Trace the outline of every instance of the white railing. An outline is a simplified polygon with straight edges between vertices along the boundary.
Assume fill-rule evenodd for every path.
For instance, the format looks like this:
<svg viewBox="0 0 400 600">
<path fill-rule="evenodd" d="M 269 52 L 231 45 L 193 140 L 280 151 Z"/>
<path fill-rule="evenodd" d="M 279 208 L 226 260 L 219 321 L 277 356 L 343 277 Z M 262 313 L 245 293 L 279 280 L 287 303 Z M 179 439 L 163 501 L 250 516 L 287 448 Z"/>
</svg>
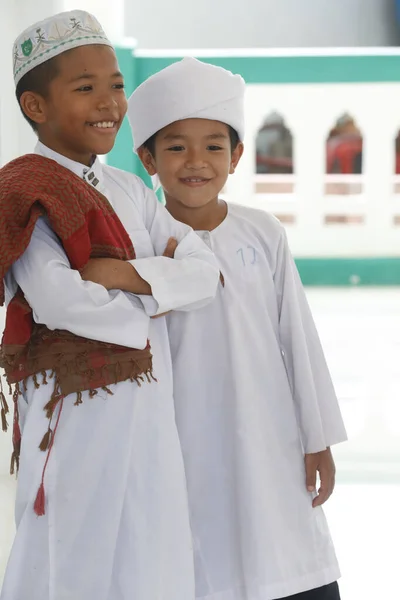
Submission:
<svg viewBox="0 0 400 600">
<path fill-rule="evenodd" d="M 269 211 L 277 215 L 285 224 L 293 251 L 298 256 L 362 257 L 367 256 L 400 256 L 400 176 L 394 174 L 395 150 L 394 142 L 400 126 L 400 84 L 355 84 L 264 85 L 248 85 L 246 97 L 246 127 L 245 152 L 235 175 L 228 182 L 225 193 L 228 200 Z M 294 175 L 255 175 L 255 146 L 257 134 L 266 116 L 277 110 L 283 117 L 293 136 L 294 154 Z M 363 175 L 326 175 L 326 138 L 337 118 L 344 112 L 349 112 L 356 120 L 363 134 Z"/>
</svg>

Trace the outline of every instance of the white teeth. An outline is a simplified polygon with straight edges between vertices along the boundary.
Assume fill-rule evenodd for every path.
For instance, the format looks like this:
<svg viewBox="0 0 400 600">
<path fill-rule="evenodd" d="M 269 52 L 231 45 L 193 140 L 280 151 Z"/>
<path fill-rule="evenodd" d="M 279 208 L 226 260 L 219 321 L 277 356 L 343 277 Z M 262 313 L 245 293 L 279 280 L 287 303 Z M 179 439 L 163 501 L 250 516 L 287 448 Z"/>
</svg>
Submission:
<svg viewBox="0 0 400 600">
<path fill-rule="evenodd" d="M 92 125 L 93 127 L 104 128 L 112 128 L 115 126 L 115 122 L 100 122 L 96 123 L 93 123 Z"/>
<path fill-rule="evenodd" d="M 186 178 L 185 180 L 189 182 L 201 182 L 205 181 L 205 179 L 193 178 Z"/>
</svg>

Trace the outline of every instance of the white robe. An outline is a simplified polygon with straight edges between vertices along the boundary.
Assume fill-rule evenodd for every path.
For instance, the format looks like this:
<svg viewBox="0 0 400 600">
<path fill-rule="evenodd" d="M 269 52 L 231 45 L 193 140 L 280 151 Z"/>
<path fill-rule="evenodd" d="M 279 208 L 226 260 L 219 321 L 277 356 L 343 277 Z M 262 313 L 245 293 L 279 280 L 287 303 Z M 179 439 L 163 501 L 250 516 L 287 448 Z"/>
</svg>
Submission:
<svg viewBox="0 0 400 600">
<path fill-rule="evenodd" d="M 225 280 L 225 288 L 220 287 L 214 303 L 191 314 L 172 313 L 168 318 L 174 374 L 174 394 L 178 429 L 185 463 L 195 556 L 197 600 L 273 600 L 328 584 L 339 577 L 338 565 L 322 508 L 312 508 L 312 494 L 306 491 L 304 454 L 320 451 L 347 438 L 344 425 L 318 337 L 299 277 L 289 250 L 284 230 L 275 218 L 264 212 L 230 204 L 226 219 L 213 231 L 199 233 L 215 253 Z"/>
<path fill-rule="evenodd" d="M 140 274 L 152 287 L 153 297 L 139 297 L 119 291 L 108 291 L 102 286 L 82 280 L 78 272 L 71 269 L 67 258 L 55 235 L 43 218 L 36 226 L 29 247 L 6 277 L 8 301 L 19 283 L 33 309 L 35 320 L 52 328 L 66 329 L 80 336 L 143 349 L 149 337 L 152 348 L 155 382 L 138 385 L 129 381 L 110 386 L 113 396 L 101 392 L 91 400 L 84 392 L 82 405 L 73 407 L 74 397 L 66 397 L 45 477 L 46 515 L 37 518 L 33 508 L 46 455 L 37 448 L 48 424 L 43 408 L 52 393 L 49 384 L 36 390 L 31 382 L 19 404 L 22 424 L 22 447 L 16 506 L 17 531 L 0 598 L 4 600 L 187 600 L 194 598 L 193 556 L 183 464 L 174 415 L 171 360 L 165 317 L 150 320 L 150 316 L 172 310 L 187 310 L 203 306 L 215 296 L 219 275 L 213 255 L 190 228 L 174 220 L 136 176 L 103 165 L 97 160 L 89 170 L 39 144 L 36 152 L 55 160 L 84 178 L 107 196 L 132 239 L 138 257 L 132 262 Z M 179 244 L 173 260 L 160 256 L 170 236 L 177 237 Z"/>
</svg>

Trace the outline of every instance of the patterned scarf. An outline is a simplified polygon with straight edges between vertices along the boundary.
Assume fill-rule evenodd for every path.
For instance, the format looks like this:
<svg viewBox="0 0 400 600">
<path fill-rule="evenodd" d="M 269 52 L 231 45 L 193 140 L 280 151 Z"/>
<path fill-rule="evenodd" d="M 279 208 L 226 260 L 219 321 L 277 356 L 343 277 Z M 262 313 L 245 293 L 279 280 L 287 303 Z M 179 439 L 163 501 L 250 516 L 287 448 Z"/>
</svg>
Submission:
<svg viewBox="0 0 400 600">
<path fill-rule="evenodd" d="M 4 277 L 13 264 L 20 258 L 28 246 L 38 218 L 45 215 L 64 248 L 72 269 L 82 270 L 90 258 L 105 257 L 126 260 L 135 258 L 134 248 L 126 231 L 107 199 L 77 176 L 54 161 L 37 155 L 26 155 L 11 162 L 0 170 L 0 306 L 4 304 Z M 4 368 L 9 387 L 14 386 L 14 426 L 13 435 L 14 449 L 11 466 L 11 472 L 18 468 L 20 441 L 17 400 L 28 378 L 32 377 L 36 387 L 47 383 L 46 372 L 50 371 L 54 381 L 54 388 L 45 410 L 49 421 L 49 428 L 40 445 L 41 450 L 47 450 L 52 442 L 51 422 L 56 407 L 69 394 L 76 393 L 75 405 L 82 403 L 82 392 L 88 390 L 91 396 L 95 396 L 99 387 L 111 394 L 108 385 L 128 380 L 141 382 L 152 378 L 152 357 L 149 344 L 143 351 L 82 338 L 67 331 L 51 330 L 34 322 L 31 308 L 19 288 L 7 308 L 5 329 L 0 350 L 0 366 Z M 6 416 L 8 409 L 5 397 L 1 389 L 1 415 L 3 430 L 7 429 Z"/>
</svg>

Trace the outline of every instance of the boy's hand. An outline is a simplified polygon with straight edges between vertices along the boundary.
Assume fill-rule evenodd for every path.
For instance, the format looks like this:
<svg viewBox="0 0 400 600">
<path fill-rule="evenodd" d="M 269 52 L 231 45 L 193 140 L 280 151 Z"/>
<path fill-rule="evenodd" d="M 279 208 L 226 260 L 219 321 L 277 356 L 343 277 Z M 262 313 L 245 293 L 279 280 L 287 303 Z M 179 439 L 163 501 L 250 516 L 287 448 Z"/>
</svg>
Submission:
<svg viewBox="0 0 400 600">
<path fill-rule="evenodd" d="M 172 237 L 171 236 L 168 240 L 166 247 L 163 254 L 164 257 L 173 258 L 174 258 L 174 254 L 176 249 L 178 245 L 178 243 L 176 239 Z"/>
<path fill-rule="evenodd" d="M 80 273 L 83 280 L 92 282 L 104 286 L 107 290 L 118 289 L 135 294 L 151 295 L 151 288 L 149 284 L 141 278 L 135 269 L 129 262 L 111 258 L 100 258 L 96 259 L 90 259 L 86 265 Z M 170 258 L 174 258 L 174 254 L 178 244 L 177 240 L 171 236 L 168 241 L 163 256 Z"/>
<path fill-rule="evenodd" d="M 99 284 L 108 290 L 117 289 L 139 295 L 151 295 L 151 287 L 146 281 L 142 279 L 134 267 L 129 262 L 110 258 L 99 258 L 97 259 L 90 259 L 80 274 L 83 280 Z"/>
<path fill-rule="evenodd" d="M 313 500 L 313 507 L 319 506 L 325 503 L 331 495 L 335 486 L 335 475 L 336 471 L 333 457 L 330 448 L 328 448 L 324 451 L 305 455 L 306 485 L 309 492 L 317 491 L 316 490 L 317 471 L 319 473 L 320 485 L 317 496 Z"/>
</svg>

